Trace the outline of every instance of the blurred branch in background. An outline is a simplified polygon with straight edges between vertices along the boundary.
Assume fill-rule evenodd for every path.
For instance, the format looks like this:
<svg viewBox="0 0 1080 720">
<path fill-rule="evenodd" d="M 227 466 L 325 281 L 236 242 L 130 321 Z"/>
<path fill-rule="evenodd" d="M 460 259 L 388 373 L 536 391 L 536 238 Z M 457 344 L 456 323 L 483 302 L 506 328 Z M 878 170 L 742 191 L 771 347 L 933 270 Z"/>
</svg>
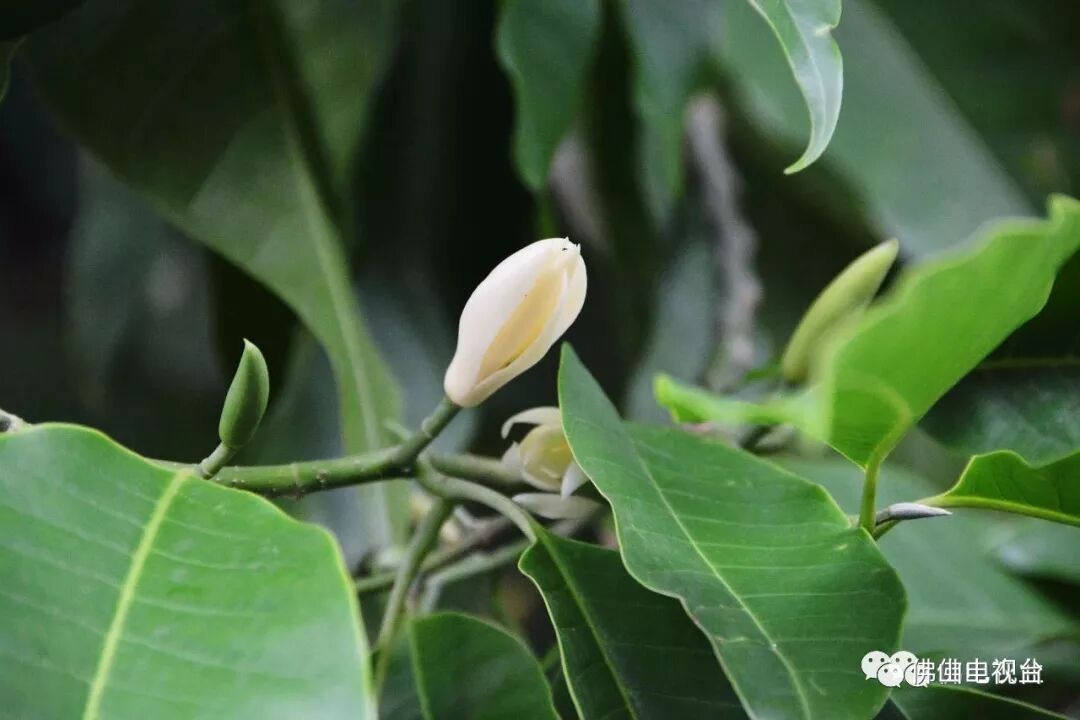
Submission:
<svg viewBox="0 0 1080 720">
<path fill-rule="evenodd" d="M 736 169 L 729 156 L 724 141 L 724 114 L 719 101 L 713 95 L 703 95 L 692 101 L 687 114 L 686 133 L 692 167 L 699 177 L 704 210 L 716 238 L 713 253 L 718 284 L 716 318 L 720 346 L 707 372 L 706 383 L 715 390 L 729 388 L 751 369 L 758 360 L 755 341 L 755 313 L 762 296 L 762 287 L 754 267 L 756 235 L 741 213 L 738 202 L 740 184 Z"/>
</svg>

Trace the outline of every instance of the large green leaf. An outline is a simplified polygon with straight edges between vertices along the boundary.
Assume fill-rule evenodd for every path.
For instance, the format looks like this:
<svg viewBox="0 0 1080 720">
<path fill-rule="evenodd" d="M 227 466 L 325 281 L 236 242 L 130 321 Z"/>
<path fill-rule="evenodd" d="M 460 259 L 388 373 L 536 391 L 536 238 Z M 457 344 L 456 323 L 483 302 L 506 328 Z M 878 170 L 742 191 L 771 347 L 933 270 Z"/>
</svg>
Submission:
<svg viewBox="0 0 1080 720">
<path fill-rule="evenodd" d="M 972 659 L 989 655 L 1000 657 L 1028 648 L 1048 638 L 1066 635 L 1075 637 L 1080 630 L 1074 622 L 1025 583 L 1009 575 L 985 555 L 982 540 L 986 533 L 988 518 L 972 513 L 958 513 L 950 517 L 921 520 L 898 526 L 879 541 L 882 552 L 899 574 L 907 591 L 908 607 L 902 647 L 921 656 L 942 655 Z M 858 508 L 863 480 L 861 472 L 842 460 L 785 460 L 784 466 L 824 486 L 844 508 L 853 511 Z M 886 466 L 879 484 L 878 505 L 915 500 L 935 492 L 931 484 L 907 471 Z"/>
<path fill-rule="evenodd" d="M 837 171 L 863 202 L 881 237 L 898 236 L 906 253 L 924 255 L 957 244 L 990 218 L 1031 213 L 1028 202 L 911 49 L 870 0 L 844 0 L 843 18 L 834 35 L 847 56 L 861 59 L 844 67 L 843 103 L 835 133 L 820 163 Z M 726 2 L 724 8 L 722 53 L 742 107 L 754 125 L 793 145 L 806 133 L 805 113 L 783 54 L 760 40 L 765 29 L 761 19 L 742 2 Z"/>
<path fill-rule="evenodd" d="M 564 670 L 579 715 L 586 720 L 605 718 L 690 718 L 745 717 L 707 642 L 676 600 L 648 591 L 628 574 L 617 552 L 560 537 L 539 528 L 536 543 L 522 556 L 519 566 L 538 586 L 550 613 L 558 637 Z"/>
<path fill-rule="evenodd" d="M 651 589 L 680 598 L 709 640 L 749 715 L 803 718 L 866 718 L 883 704 L 886 692 L 859 674 L 859 660 L 868 650 L 896 648 L 905 604 L 902 585 L 866 533 L 855 527 L 821 488 L 752 455 L 676 430 L 623 425 L 608 399 L 571 350 L 564 346 L 558 387 L 564 427 L 576 459 L 614 509 L 622 553 L 630 574 Z"/>
<path fill-rule="evenodd" d="M 982 720 L 1045 720 L 1051 718 L 1059 718 L 1063 720 L 1065 716 L 1022 702 L 966 687 L 933 685 L 923 688 L 902 686 L 893 690 L 890 700 L 907 720 L 954 720 L 958 718 L 978 718 Z"/>
<path fill-rule="evenodd" d="M 1047 222 L 1015 221 L 996 225 L 974 249 L 920 266 L 903 275 L 886 300 L 869 310 L 852 333 L 828 359 L 816 392 L 824 411 L 825 437 L 831 445 L 862 466 L 888 453 L 905 433 L 949 389 L 1024 322 L 1036 314 L 1046 301 L 1058 269 L 1080 246 L 1080 202 L 1060 196 L 1052 199 Z"/>
<path fill-rule="evenodd" d="M 405 638 L 397 647 L 391 661 L 382 713 L 386 720 L 552 720 L 557 718 L 550 691 L 539 664 L 520 640 L 495 625 L 475 617 L 454 613 L 439 613 L 410 621 Z"/>
<path fill-rule="evenodd" d="M 1080 450 L 1080 423 L 1076 423 L 1075 412 L 1080 405 L 1080 325 L 1077 321 L 1077 310 L 1080 306 L 1080 253 L 1076 253 L 1061 269 L 1045 306 L 1037 316 L 1018 330 L 984 362 L 937 403 L 921 425 L 943 443 L 966 454 L 977 454 L 1006 449 L 1014 451 L 1031 463 L 1048 464 Z"/>
<path fill-rule="evenodd" d="M 519 173 L 534 191 L 542 189 L 546 181 L 551 160 L 557 146 L 570 127 L 580 105 L 586 74 L 600 31 L 600 0 L 506 0 L 502 5 L 496 40 L 498 55 L 513 84 L 517 100 L 517 125 L 514 142 L 514 154 Z"/>
<path fill-rule="evenodd" d="M 759 406 L 732 401 L 687 388 L 668 378 L 658 382 L 658 399 L 683 418 L 778 422 L 789 421 L 823 440 L 862 467 L 881 460 L 934 403 L 1016 329 L 1044 306 L 1059 267 L 1080 248 L 1080 202 L 1058 195 L 1051 200 L 1049 221 L 1014 221 L 995 225 L 975 247 L 910 268 L 903 274 L 892 291 L 839 337 L 814 374 L 814 383 L 805 393 Z"/>
<path fill-rule="evenodd" d="M 174 472 L 152 465 L 96 432 L 71 426 L 42 425 L 0 437 L 0 613 L 0 691 L 8 715 L 40 718 L 373 718 L 366 644 L 350 582 L 328 534 L 289 519 L 263 499 L 210 484 L 182 470 Z"/>
<path fill-rule="evenodd" d="M 937 503 L 944 507 L 957 506 L 978 507 L 1034 516 L 1046 520 L 1080 526 L 1080 453 L 1044 466 L 1033 466 L 1012 451 L 1002 451 L 973 457 L 954 486 L 939 496 Z"/>
<path fill-rule="evenodd" d="M 264 0 L 252 3 L 234 0 L 145 5 L 91 0 L 60 22 L 37 33 L 26 46 L 36 84 L 63 123 L 120 178 L 151 199 L 154 205 L 187 233 L 214 248 L 281 296 L 327 348 L 338 384 L 346 449 L 354 452 L 386 443 L 385 421 L 397 415 L 397 391 L 359 319 L 338 228 L 343 215 L 342 202 L 371 87 L 377 74 L 395 6 L 393 0 L 359 3 L 329 0 L 301 4 Z M 363 490 L 373 498 L 384 491 L 377 487 Z M 385 506 L 372 516 L 386 516 Z"/>
</svg>

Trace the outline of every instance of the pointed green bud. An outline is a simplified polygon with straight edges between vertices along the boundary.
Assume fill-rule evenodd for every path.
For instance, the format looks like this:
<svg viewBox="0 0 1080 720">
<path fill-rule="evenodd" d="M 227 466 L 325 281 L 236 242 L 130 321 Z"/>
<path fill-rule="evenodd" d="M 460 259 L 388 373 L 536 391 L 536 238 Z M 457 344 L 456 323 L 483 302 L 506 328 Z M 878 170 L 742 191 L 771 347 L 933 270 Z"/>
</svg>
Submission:
<svg viewBox="0 0 1080 720">
<path fill-rule="evenodd" d="M 223 445 L 232 449 L 240 448 L 248 442 L 260 424 L 268 402 L 269 388 L 269 378 L 267 366 L 263 355 L 257 346 L 245 339 L 243 353 L 225 399 L 219 423 L 219 436 Z"/>
<path fill-rule="evenodd" d="M 877 292 L 898 254 L 898 241 L 894 239 L 879 244 L 859 257 L 843 270 L 818 296 L 804 315 L 788 343 L 780 363 L 781 376 L 788 382 L 799 383 L 806 379 L 817 355 L 832 333 L 845 322 L 861 314 Z"/>
</svg>

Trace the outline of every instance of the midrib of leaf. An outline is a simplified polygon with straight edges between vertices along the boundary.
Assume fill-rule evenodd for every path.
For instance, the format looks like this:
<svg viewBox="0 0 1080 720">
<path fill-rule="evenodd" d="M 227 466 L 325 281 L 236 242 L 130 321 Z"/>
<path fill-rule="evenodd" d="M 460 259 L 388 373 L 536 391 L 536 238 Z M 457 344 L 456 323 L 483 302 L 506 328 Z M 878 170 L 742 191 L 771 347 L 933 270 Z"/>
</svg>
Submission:
<svg viewBox="0 0 1080 720">
<path fill-rule="evenodd" d="M 121 586 L 115 610 L 104 640 L 97 667 L 90 684 L 82 720 L 94 720 L 100 716 L 100 707 L 127 617 L 140 579 L 154 542 L 168 510 L 182 485 L 190 477 L 185 470 L 173 475 L 162 494 L 158 499 L 144 529 L 134 553 L 127 573 Z"/>
<path fill-rule="evenodd" d="M 342 414 L 346 445 L 352 450 L 378 448 L 380 435 L 373 402 L 363 402 L 362 398 L 374 397 L 370 379 L 364 371 L 365 365 L 348 280 L 341 269 L 345 264 L 337 229 L 330 219 L 331 209 L 335 206 L 328 160 L 319 142 L 310 101 L 303 93 L 295 63 L 281 35 L 281 24 L 268 0 L 254 0 L 252 9 L 263 14 L 256 22 L 276 100 L 282 117 L 295 182 L 303 204 L 305 217 L 330 297 L 334 319 L 342 340 L 348 366 L 339 370 L 350 375 L 358 397 L 348 398 L 347 388 L 342 388 Z M 358 403 L 361 416 L 361 437 L 346 419 L 350 402 Z"/>
<path fill-rule="evenodd" d="M 812 717 L 805 691 L 793 666 L 747 604 L 726 581 L 703 552 L 674 509 L 663 489 L 638 451 L 636 442 L 624 432 L 620 423 L 620 431 L 626 441 L 633 449 L 633 458 L 649 480 L 666 508 L 697 555 L 709 569 L 711 573 L 744 610 L 764 637 L 769 641 L 769 649 L 778 659 L 788 672 L 805 718 Z M 721 652 L 721 648 L 710 631 L 708 635 L 710 642 L 715 648 L 718 661 L 724 667 L 730 681 L 745 706 L 749 704 L 731 673 L 727 672 L 726 663 Z M 663 594 L 672 594 L 655 587 L 635 573 L 628 562 L 627 568 L 643 585 Z M 620 540 L 620 547 L 625 547 L 622 541 L 620 524 L 616 513 L 616 530 Z M 675 595 L 688 611 L 686 600 Z"/>
<path fill-rule="evenodd" d="M 573 581 L 571 574 L 564 565 L 558 554 L 544 539 L 544 534 L 540 533 L 537 542 L 544 544 L 546 551 L 559 571 L 582 614 L 588 620 L 587 625 L 610 672 L 612 679 L 620 694 L 631 717 L 636 719 L 639 717 L 635 708 L 631 702 L 627 691 L 621 680 L 593 621 L 592 614 L 578 588 Z M 580 714 L 584 715 L 573 684 L 569 682 L 569 672 L 566 666 L 566 654 L 561 652 L 564 673 L 567 679 L 567 684 L 576 708 Z M 562 639 L 557 635 L 557 640 L 562 648 Z"/>
</svg>

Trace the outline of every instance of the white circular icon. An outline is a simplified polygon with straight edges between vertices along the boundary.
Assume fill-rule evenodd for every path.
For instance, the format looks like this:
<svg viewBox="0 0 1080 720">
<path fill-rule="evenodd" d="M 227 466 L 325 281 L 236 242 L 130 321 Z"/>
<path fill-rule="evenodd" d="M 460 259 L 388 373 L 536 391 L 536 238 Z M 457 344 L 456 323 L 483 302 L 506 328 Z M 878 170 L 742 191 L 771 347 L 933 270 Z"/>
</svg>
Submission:
<svg viewBox="0 0 1080 720">
<path fill-rule="evenodd" d="M 877 673 L 883 664 L 890 662 L 890 656 L 881 651 L 870 651 L 862 658 L 861 667 L 866 679 L 872 679 L 877 677 Z"/>
<path fill-rule="evenodd" d="M 879 669 L 877 675 L 877 679 L 884 685 L 890 687 L 897 687 L 904 682 L 904 670 L 895 663 L 889 662 L 882 665 Z"/>
<path fill-rule="evenodd" d="M 917 663 L 914 663 L 907 666 L 904 672 L 904 681 L 909 685 L 913 687 L 924 687 L 928 686 L 930 681 L 929 674 L 924 674 L 920 679 L 916 671 Z"/>
</svg>

